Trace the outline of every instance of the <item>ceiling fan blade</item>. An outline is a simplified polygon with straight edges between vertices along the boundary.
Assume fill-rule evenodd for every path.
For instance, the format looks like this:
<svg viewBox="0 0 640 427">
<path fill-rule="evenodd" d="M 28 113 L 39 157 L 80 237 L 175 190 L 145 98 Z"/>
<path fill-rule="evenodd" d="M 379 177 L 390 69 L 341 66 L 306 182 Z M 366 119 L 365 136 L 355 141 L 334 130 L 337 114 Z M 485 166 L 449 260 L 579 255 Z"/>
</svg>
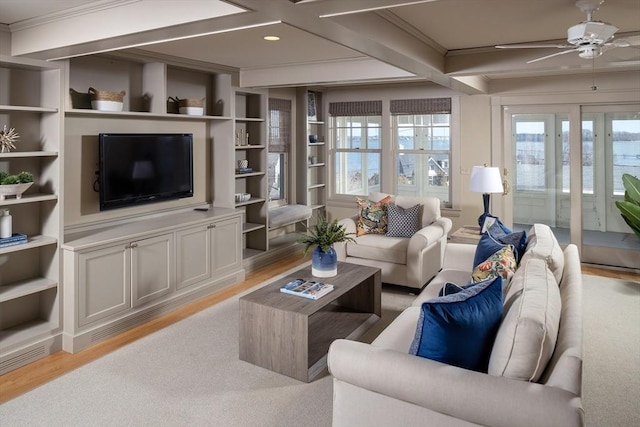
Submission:
<svg viewBox="0 0 640 427">
<path fill-rule="evenodd" d="M 576 49 L 571 49 L 559 52 L 528 61 L 527 60 L 527 64 L 533 63 L 536 62 L 547 59 L 552 57 L 561 55 L 569 53 L 575 52 L 578 50 Z"/>
<path fill-rule="evenodd" d="M 605 46 L 614 47 L 627 47 L 636 46 L 640 45 L 640 35 L 635 35 L 637 36 L 623 37 L 625 38 L 616 39 L 609 43 L 606 43 Z"/>
<path fill-rule="evenodd" d="M 573 45 L 563 44 L 511 44 L 507 45 L 497 45 L 494 47 L 501 49 L 510 49 L 531 48 L 570 48 L 574 47 Z"/>
</svg>

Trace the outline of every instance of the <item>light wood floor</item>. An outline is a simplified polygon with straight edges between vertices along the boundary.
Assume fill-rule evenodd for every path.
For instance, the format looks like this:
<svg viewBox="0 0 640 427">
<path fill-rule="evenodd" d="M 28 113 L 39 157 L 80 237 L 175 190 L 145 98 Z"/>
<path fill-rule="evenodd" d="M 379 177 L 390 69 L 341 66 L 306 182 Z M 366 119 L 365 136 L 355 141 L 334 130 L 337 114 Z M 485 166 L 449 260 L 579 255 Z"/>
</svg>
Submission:
<svg viewBox="0 0 640 427">
<path fill-rule="evenodd" d="M 263 268 L 248 274 L 246 280 L 209 296 L 178 309 L 173 312 L 126 331 L 119 335 L 106 340 L 86 349 L 74 354 L 61 351 L 8 373 L 0 376 L 0 404 L 43 384 L 143 337 L 192 315 L 242 292 L 270 278 L 307 261 L 310 258 L 303 258 L 298 254 L 293 254 Z M 588 274 L 634 281 L 640 281 L 640 275 L 636 273 L 618 270 L 612 270 L 586 265 L 582 269 L 583 273 Z"/>
</svg>

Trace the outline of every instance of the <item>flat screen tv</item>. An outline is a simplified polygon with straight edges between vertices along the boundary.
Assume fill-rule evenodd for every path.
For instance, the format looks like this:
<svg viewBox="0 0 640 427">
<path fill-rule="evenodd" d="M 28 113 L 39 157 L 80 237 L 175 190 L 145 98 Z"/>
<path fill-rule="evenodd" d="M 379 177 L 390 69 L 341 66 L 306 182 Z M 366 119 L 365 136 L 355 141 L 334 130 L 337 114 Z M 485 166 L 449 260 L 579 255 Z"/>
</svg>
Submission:
<svg viewBox="0 0 640 427">
<path fill-rule="evenodd" d="M 99 138 L 99 188 L 100 210 L 104 210 L 134 206 L 146 203 L 165 201 L 193 196 L 193 134 L 145 134 L 100 133 Z"/>
</svg>

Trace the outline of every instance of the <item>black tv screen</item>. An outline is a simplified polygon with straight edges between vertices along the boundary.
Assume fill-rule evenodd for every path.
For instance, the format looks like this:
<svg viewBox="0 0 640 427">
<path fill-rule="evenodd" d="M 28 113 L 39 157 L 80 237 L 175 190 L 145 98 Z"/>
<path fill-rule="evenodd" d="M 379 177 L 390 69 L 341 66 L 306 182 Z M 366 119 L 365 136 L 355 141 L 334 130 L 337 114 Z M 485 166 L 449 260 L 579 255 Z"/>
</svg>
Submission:
<svg viewBox="0 0 640 427">
<path fill-rule="evenodd" d="M 141 204 L 189 197 L 193 197 L 193 134 L 134 134 L 100 133 L 99 138 L 99 186 L 100 210 L 133 206 Z"/>
</svg>

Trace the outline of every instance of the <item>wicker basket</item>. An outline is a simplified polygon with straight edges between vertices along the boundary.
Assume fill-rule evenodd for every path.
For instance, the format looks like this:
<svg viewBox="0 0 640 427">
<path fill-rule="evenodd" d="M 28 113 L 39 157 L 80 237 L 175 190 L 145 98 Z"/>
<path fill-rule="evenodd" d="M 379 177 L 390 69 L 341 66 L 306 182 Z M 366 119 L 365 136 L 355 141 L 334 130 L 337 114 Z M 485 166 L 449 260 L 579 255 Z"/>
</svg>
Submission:
<svg viewBox="0 0 640 427">
<path fill-rule="evenodd" d="M 176 97 L 175 99 L 177 99 L 179 107 L 196 107 L 203 108 L 206 98 L 198 99 L 180 99 Z"/>
<path fill-rule="evenodd" d="M 123 99 L 126 94 L 124 90 L 119 92 L 115 92 L 103 90 L 98 90 L 92 87 L 91 86 L 88 90 L 89 95 L 91 96 L 91 100 L 96 101 L 104 101 L 123 102 Z"/>
</svg>

